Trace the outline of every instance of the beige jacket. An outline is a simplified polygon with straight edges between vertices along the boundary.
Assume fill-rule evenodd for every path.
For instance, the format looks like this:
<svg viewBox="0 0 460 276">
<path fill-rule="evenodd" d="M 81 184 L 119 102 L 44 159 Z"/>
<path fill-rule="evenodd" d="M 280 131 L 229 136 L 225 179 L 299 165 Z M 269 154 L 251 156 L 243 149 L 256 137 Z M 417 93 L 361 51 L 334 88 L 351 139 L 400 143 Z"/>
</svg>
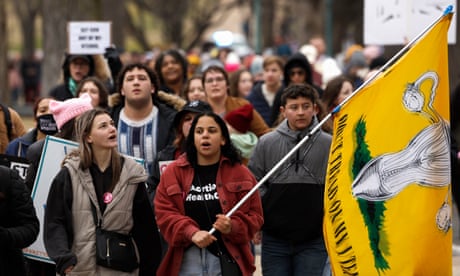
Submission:
<svg viewBox="0 0 460 276">
<path fill-rule="evenodd" d="M 77 262 L 70 275 L 101 276 L 108 275 L 138 275 L 138 269 L 131 273 L 127 273 L 112 270 L 96 265 L 95 238 L 95 226 L 91 209 L 90 198 L 95 206 L 100 219 L 101 213 L 96 196 L 96 194 L 89 170 L 82 171 L 79 167 L 79 157 L 72 157 L 71 159 L 67 159 L 65 165 L 69 170 L 71 176 L 73 197 L 72 209 L 74 233 L 72 251 L 76 254 Z M 102 217 L 102 228 L 108 230 L 126 234 L 130 232 L 133 226 L 133 220 L 132 213 L 133 201 L 137 188 L 137 183 L 146 182 L 147 176 L 143 167 L 131 158 L 125 158 L 124 164 L 120 175 L 120 179 L 112 193 L 113 197 L 112 203 L 108 205 Z"/>
</svg>

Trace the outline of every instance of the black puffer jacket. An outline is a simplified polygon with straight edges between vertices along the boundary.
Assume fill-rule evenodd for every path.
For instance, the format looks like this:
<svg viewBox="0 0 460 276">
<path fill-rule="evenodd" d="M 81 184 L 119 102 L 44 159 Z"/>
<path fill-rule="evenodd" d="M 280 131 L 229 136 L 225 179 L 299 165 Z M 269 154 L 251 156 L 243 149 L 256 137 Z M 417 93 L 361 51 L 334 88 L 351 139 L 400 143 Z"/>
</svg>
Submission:
<svg viewBox="0 0 460 276">
<path fill-rule="evenodd" d="M 0 259 L 0 275 L 26 275 L 24 264 L 24 258 L 21 249 L 26 247 L 33 243 L 37 237 L 39 230 L 39 222 L 28 189 L 15 171 L 11 170 L 4 166 L 0 166 Z"/>
</svg>

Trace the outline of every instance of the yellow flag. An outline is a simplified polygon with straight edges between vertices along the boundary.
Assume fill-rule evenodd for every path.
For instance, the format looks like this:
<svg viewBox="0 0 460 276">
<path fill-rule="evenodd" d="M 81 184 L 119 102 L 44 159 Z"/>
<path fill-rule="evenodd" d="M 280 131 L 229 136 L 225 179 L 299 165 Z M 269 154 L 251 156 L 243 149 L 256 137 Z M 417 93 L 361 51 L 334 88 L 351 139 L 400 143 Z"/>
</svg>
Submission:
<svg viewBox="0 0 460 276">
<path fill-rule="evenodd" d="M 447 45 L 447 32 L 453 13 L 447 13 L 399 59 L 347 102 L 334 117 L 334 133 L 329 160 L 325 194 L 324 235 L 334 275 L 452 275 L 452 203 L 450 182 L 449 92 Z"/>
</svg>

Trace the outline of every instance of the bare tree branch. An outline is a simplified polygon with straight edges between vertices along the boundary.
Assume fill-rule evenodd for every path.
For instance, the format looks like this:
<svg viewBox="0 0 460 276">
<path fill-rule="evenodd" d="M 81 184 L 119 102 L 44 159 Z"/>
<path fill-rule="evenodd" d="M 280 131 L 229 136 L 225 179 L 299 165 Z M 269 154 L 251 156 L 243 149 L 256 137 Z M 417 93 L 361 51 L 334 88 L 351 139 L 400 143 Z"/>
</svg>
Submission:
<svg viewBox="0 0 460 276">
<path fill-rule="evenodd" d="M 23 45 L 22 56 L 25 57 L 32 57 L 34 53 L 35 49 L 35 41 L 36 37 L 35 26 L 35 21 L 40 11 L 41 6 L 42 2 L 39 0 L 32 0 L 28 1 L 12 1 L 14 7 L 21 25 Z"/>
<path fill-rule="evenodd" d="M 132 15 L 125 9 L 125 15 L 126 21 L 125 21 L 128 32 L 129 31 L 130 35 L 132 35 L 144 49 L 148 49 L 149 48 L 149 44 L 146 39 L 144 29 L 145 29 L 142 25 L 138 26 L 134 23 L 134 19 Z"/>
</svg>

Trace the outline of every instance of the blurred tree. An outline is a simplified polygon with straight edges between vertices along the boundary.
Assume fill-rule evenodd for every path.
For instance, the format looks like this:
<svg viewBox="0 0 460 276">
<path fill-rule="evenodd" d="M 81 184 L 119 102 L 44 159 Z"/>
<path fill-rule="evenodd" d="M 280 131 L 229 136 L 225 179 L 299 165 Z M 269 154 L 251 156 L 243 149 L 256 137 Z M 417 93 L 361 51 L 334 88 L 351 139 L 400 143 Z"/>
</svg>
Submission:
<svg viewBox="0 0 460 276">
<path fill-rule="evenodd" d="M 186 1 L 178 0 L 168 0 L 167 4 L 162 0 L 133 0 L 139 10 L 147 11 L 157 18 L 159 22 L 163 22 L 161 29 L 161 34 L 165 45 L 182 48 L 188 50 L 198 45 L 201 40 L 204 33 L 211 27 L 221 22 L 228 16 L 227 10 L 249 3 L 248 0 L 221 0 L 223 1 L 207 0 Z M 134 17 L 139 17 L 139 13 L 131 14 L 127 23 L 132 33 L 143 47 L 147 49 L 148 43 L 145 37 L 145 25 L 140 24 L 146 21 L 138 20 L 137 25 Z"/>
<path fill-rule="evenodd" d="M 185 23 L 184 34 L 184 45 L 187 50 L 197 46 L 199 42 L 203 39 L 203 34 L 210 28 L 219 24 L 229 16 L 225 11 L 231 10 L 238 7 L 249 4 L 249 0 L 226 0 L 221 2 L 209 0 L 194 1 L 194 5 L 190 5 L 188 10 L 187 17 L 190 21 Z"/>
<path fill-rule="evenodd" d="M 273 46 L 274 40 L 274 29 L 275 7 L 275 0 L 261 0 L 261 6 L 262 10 L 261 8 L 262 36 L 262 46 L 261 44 L 262 49 Z"/>
<path fill-rule="evenodd" d="M 56 85 L 61 75 L 61 65 L 67 44 L 67 34 L 66 30 L 67 22 L 71 17 L 72 0 L 42 0 L 43 22 L 43 53 L 42 70 L 41 95 L 48 95 L 51 88 Z"/>
<path fill-rule="evenodd" d="M 333 8 L 334 25 L 333 30 L 333 52 L 337 53 L 341 51 L 344 43 L 354 43 L 363 44 L 363 22 L 364 4 L 364 0 L 357 0 L 355 1 L 334 1 Z"/>
<path fill-rule="evenodd" d="M 36 25 L 35 25 L 38 14 L 39 16 L 41 5 L 41 0 L 30 0 L 28 1 L 11 1 L 18 16 L 20 22 L 21 32 L 23 44 L 22 52 L 22 56 L 28 58 L 33 57 L 35 50 L 36 45 L 35 43 L 37 38 L 36 33 Z"/>
<path fill-rule="evenodd" d="M 102 0 L 81 0 L 77 1 L 65 0 L 42 0 L 43 28 L 43 49 L 44 55 L 42 65 L 42 72 L 41 95 L 48 95 L 50 89 L 56 85 L 61 78 L 62 72 L 61 67 L 63 60 L 64 54 L 68 47 L 67 30 L 67 22 L 75 20 L 81 21 L 88 20 L 101 20 L 102 14 Z"/>
<path fill-rule="evenodd" d="M 101 0 L 101 9 L 100 13 L 102 13 L 98 17 L 105 21 L 111 21 L 112 35 L 112 43 L 118 47 L 124 47 L 124 42 L 125 37 L 124 32 L 124 27 L 126 20 L 126 15 L 125 0 Z"/>
</svg>

